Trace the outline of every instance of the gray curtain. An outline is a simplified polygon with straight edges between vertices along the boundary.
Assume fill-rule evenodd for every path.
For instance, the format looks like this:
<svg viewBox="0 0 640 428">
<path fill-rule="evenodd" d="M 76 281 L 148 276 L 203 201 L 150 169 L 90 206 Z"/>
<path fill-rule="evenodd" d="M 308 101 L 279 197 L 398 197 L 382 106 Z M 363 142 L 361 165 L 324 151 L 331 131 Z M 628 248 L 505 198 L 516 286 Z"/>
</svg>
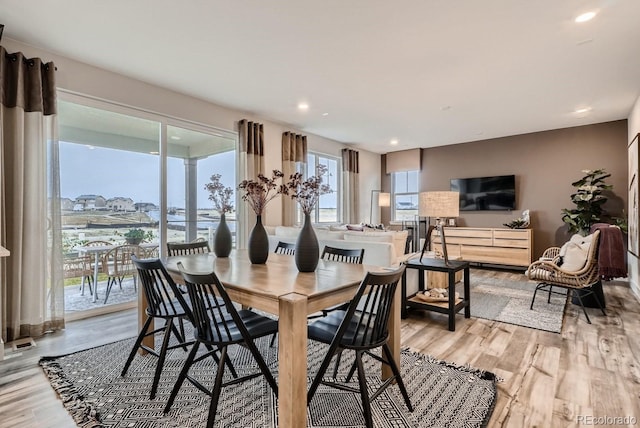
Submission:
<svg viewBox="0 0 640 428">
<path fill-rule="evenodd" d="M 284 177 L 284 182 L 288 181 L 289 177 L 296 172 L 296 168 L 297 164 L 306 164 L 307 160 L 307 136 L 296 134 L 289 132 L 284 132 L 282 136 L 282 165 Z M 296 209 L 297 203 L 289 197 L 282 197 L 282 224 L 285 226 L 293 226 L 296 222 Z"/>
<path fill-rule="evenodd" d="M 257 179 L 258 174 L 262 172 L 264 175 L 264 135 L 263 124 L 253 122 L 242 119 L 239 124 L 240 163 L 239 161 L 240 180 L 251 179 Z M 250 231 L 255 223 L 255 215 L 248 205 L 239 199 L 237 212 L 238 216 L 237 221 L 238 225 L 236 239 L 236 248 L 241 249 L 246 248 Z"/>
<path fill-rule="evenodd" d="M 64 327 L 64 297 L 63 292 L 58 154 L 55 70 L 54 63 L 44 63 L 38 58 L 25 58 L 22 53 L 9 53 L 0 46 L 0 183 L 0 244 L 11 252 L 10 256 L 0 260 L 0 320 L 3 339 L 9 341 L 28 336 L 38 336 Z"/>
<path fill-rule="evenodd" d="M 343 218 L 346 223 L 360 223 L 359 208 L 359 152 L 351 149 L 342 149 L 343 184 L 342 195 Z"/>
</svg>

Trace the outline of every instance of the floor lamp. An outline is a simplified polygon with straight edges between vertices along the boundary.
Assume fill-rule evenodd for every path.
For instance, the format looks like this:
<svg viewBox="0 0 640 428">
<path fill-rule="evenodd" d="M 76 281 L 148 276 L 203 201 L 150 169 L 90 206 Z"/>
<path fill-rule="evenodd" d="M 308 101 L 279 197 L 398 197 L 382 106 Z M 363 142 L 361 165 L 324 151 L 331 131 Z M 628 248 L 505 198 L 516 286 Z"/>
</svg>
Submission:
<svg viewBox="0 0 640 428">
<path fill-rule="evenodd" d="M 381 207 L 390 207 L 390 193 L 383 192 L 380 190 L 371 190 L 371 197 L 370 220 L 370 224 L 373 224 L 373 209 L 375 198 L 376 192 L 378 195 L 377 199 L 377 203 L 378 209 Z"/>
<path fill-rule="evenodd" d="M 444 226 L 447 218 L 458 217 L 459 213 L 459 193 L 448 191 L 434 191 L 432 192 L 423 192 L 419 194 L 419 215 L 423 216 L 436 218 L 436 225 L 429 225 L 426 235 L 425 241 L 422 250 L 420 260 L 421 262 L 427 248 L 429 247 L 431 234 L 434 228 L 438 230 L 440 234 L 443 256 L 445 264 L 449 265 L 444 229 Z"/>
</svg>

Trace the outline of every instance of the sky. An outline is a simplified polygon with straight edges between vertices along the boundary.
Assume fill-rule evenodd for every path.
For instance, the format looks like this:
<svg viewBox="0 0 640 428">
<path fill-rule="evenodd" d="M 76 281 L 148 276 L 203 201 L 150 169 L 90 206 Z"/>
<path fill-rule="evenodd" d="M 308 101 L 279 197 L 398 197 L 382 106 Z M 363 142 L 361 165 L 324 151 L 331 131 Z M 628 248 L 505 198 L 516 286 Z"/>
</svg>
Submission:
<svg viewBox="0 0 640 428">
<path fill-rule="evenodd" d="M 115 197 L 129 197 L 135 202 L 151 202 L 159 206 L 160 199 L 159 195 L 160 157 L 156 155 L 104 148 L 64 142 L 60 142 L 60 162 L 61 196 L 73 200 L 84 194 L 100 195 L 107 199 Z M 207 208 L 210 204 L 204 185 L 212 174 L 222 174 L 222 184 L 229 187 L 235 187 L 235 152 L 231 151 L 201 160 L 198 164 L 198 208 Z M 184 207 L 185 183 L 183 159 L 169 158 L 167 168 L 167 184 L 168 206 Z"/>
</svg>

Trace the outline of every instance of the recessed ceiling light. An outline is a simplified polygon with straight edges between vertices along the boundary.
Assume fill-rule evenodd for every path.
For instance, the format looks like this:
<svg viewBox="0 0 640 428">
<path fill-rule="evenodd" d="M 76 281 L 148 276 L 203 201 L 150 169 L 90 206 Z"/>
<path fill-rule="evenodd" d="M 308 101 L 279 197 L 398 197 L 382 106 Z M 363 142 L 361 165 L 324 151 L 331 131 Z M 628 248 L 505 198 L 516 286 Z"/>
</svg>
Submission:
<svg viewBox="0 0 640 428">
<path fill-rule="evenodd" d="M 591 107 L 583 107 L 585 108 L 581 108 L 574 110 L 574 113 L 579 114 L 586 113 L 590 111 L 591 109 Z"/>
<path fill-rule="evenodd" d="M 394 145 L 392 146 L 398 145 L 398 143 L 399 143 L 397 139 L 393 139 L 390 141 L 390 145 Z"/>
<path fill-rule="evenodd" d="M 178 136 L 173 135 L 175 136 L 173 136 L 169 137 L 173 140 L 179 140 L 182 138 Z"/>
<path fill-rule="evenodd" d="M 304 111 L 305 111 L 309 109 L 309 105 L 306 103 L 302 102 L 298 104 L 298 109 Z"/>
<path fill-rule="evenodd" d="M 581 23 L 586 22 L 592 19 L 596 16 L 596 12 L 595 11 L 591 11 L 582 14 L 576 17 L 575 20 L 576 23 Z"/>
<path fill-rule="evenodd" d="M 327 112 L 323 113 L 322 112 L 322 116 L 327 116 L 330 114 Z"/>
</svg>

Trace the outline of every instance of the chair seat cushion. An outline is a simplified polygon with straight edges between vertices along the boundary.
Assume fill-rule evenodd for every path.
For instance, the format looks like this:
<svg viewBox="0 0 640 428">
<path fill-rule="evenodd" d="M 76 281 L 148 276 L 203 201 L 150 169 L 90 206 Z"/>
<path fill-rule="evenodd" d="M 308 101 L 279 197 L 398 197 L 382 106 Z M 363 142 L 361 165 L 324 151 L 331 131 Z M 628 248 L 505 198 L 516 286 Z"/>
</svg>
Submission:
<svg viewBox="0 0 640 428">
<path fill-rule="evenodd" d="M 308 338 L 328 344 L 332 342 L 342 322 L 346 315 L 347 311 L 343 310 L 335 310 L 328 315 L 313 322 L 308 326 Z M 368 330 L 361 328 L 358 332 L 358 326 L 360 319 L 357 311 L 352 318 L 342 339 L 341 346 L 347 347 L 355 342 L 360 343 L 363 336 Z M 358 337 L 353 340 L 357 330 Z M 374 324 L 372 319 L 370 325 Z"/>
<path fill-rule="evenodd" d="M 209 329 L 195 329 L 195 338 L 204 342 L 215 343 L 228 342 L 226 343 L 240 342 L 244 341 L 241 333 L 236 324 L 232 319 L 230 313 L 225 316 L 227 328 L 221 327 L 217 331 L 215 322 L 212 322 Z M 270 318 L 261 315 L 249 310 L 241 310 L 237 312 L 251 337 L 256 338 L 272 334 L 278 332 L 278 322 Z"/>
</svg>

